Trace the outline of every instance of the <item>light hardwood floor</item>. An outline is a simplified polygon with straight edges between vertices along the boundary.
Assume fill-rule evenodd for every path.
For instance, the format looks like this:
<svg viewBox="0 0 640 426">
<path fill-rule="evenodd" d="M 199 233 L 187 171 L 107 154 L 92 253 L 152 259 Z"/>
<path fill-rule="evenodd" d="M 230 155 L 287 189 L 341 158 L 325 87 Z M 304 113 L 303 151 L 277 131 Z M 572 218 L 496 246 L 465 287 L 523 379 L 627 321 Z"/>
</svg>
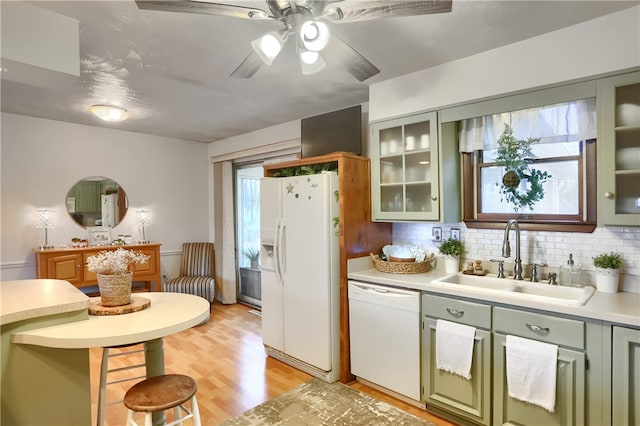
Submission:
<svg viewBox="0 0 640 426">
<path fill-rule="evenodd" d="M 165 368 L 166 373 L 178 373 L 192 376 L 199 383 L 197 396 L 204 425 L 216 425 L 261 403 L 277 396 L 309 380 L 311 376 L 265 355 L 261 337 L 261 318 L 249 307 L 240 304 L 224 305 L 215 303 L 210 320 L 206 323 L 164 338 Z M 354 382 L 350 386 L 420 417 L 429 420 L 439 426 L 450 426 L 454 424 L 428 414 L 423 410 L 387 396 L 361 383 Z M 100 362 L 102 350 L 97 348 L 90 351 L 91 365 L 92 408 L 93 424 L 96 418 Z M 113 426 L 125 424 L 126 410 L 122 403 L 106 407 L 105 425 Z M 110 359 L 110 369 L 144 361 L 143 354 L 135 354 Z M 108 387 L 108 400 L 120 399 L 124 393 L 134 382 L 124 382 Z M 124 373 L 114 373 L 113 377 L 135 374 L 135 369 Z"/>
</svg>

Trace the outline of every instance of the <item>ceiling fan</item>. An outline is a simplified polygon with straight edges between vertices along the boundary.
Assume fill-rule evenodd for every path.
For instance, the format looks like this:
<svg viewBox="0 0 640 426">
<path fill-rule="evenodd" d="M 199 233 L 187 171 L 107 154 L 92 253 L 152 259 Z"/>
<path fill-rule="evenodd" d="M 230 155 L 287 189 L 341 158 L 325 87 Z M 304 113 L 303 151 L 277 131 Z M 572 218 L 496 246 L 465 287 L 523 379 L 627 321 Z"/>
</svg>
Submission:
<svg viewBox="0 0 640 426">
<path fill-rule="evenodd" d="M 378 68 L 340 38 L 331 32 L 326 23 L 344 23 L 376 19 L 386 17 L 397 17 L 450 12 L 452 8 L 452 0 L 399 1 L 395 0 L 266 0 L 266 9 L 211 2 L 204 0 L 134 0 L 140 9 L 207 14 L 254 20 L 274 20 L 282 22 L 283 26 L 280 30 L 270 32 L 251 42 L 252 50 L 246 58 L 229 76 L 249 79 L 264 65 L 270 66 L 284 46 L 287 40 L 294 40 L 303 74 L 312 74 L 321 70 L 325 65 L 324 57 L 337 61 L 352 75 L 361 82 L 380 72 Z"/>
</svg>

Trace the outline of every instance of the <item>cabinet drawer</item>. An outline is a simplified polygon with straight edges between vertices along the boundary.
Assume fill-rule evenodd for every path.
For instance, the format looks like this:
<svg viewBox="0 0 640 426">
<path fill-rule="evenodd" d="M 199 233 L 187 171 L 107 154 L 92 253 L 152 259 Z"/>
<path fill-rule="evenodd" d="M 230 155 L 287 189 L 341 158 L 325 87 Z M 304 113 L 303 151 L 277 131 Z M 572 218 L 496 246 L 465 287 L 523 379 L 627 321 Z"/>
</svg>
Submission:
<svg viewBox="0 0 640 426">
<path fill-rule="evenodd" d="M 486 329 L 491 329 L 491 307 L 487 305 L 444 297 L 427 294 L 423 294 L 422 303 L 422 310 L 424 314 L 431 317 L 443 319 L 463 324 Z"/>
<path fill-rule="evenodd" d="M 580 349 L 585 349 L 585 325 L 584 321 L 556 317 L 539 313 L 534 313 L 514 310 L 506 308 L 494 307 L 493 311 L 494 329 L 497 332 L 515 335 L 522 337 Z"/>
</svg>

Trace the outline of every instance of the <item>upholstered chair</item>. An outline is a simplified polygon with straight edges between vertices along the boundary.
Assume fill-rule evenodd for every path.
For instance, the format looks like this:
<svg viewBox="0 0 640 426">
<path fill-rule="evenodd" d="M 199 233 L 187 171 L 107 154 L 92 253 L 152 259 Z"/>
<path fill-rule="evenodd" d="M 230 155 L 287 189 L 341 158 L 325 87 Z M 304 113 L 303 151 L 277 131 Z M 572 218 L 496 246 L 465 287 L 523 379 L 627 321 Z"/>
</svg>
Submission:
<svg viewBox="0 0 640 426">
<path fill-rule="evenodd" d="M 193 294 L 204 298 L 213 303 L 215 295 L 215 281 L 214 244 L 209 242 L 185 242 L 182 247 L 182 254 L 179 277 L 168 280 L 163 287 L 163 291 Z"/>
</svg>

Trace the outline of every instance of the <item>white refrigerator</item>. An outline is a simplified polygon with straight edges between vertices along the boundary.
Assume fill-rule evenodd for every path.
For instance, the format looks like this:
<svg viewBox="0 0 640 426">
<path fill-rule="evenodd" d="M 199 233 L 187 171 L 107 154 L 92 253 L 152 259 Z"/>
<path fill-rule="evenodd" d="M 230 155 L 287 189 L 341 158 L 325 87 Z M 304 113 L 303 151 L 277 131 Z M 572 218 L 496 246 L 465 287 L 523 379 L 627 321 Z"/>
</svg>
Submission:
<svg viewBox="0 0 640 426">
<path fill-rule="evenodd" d="M 101 195 L 101 212 L 102 226 L 107 227 L 113 228 L 117 224 L 118 220 L 118 202 L 116 194 L 109 194 L 105 195 Z"/>
<path fill-rule="evenodd" d="M 261 257 L 262 327 L 263 341 L 267 354 L 323 380 L 333 382 L 339 379 L 339 286 L 338 187 L 337 175 L 334 171 L 314 175 L 276 178 L 262 178 L 261 183 Z"/>
</svg>

